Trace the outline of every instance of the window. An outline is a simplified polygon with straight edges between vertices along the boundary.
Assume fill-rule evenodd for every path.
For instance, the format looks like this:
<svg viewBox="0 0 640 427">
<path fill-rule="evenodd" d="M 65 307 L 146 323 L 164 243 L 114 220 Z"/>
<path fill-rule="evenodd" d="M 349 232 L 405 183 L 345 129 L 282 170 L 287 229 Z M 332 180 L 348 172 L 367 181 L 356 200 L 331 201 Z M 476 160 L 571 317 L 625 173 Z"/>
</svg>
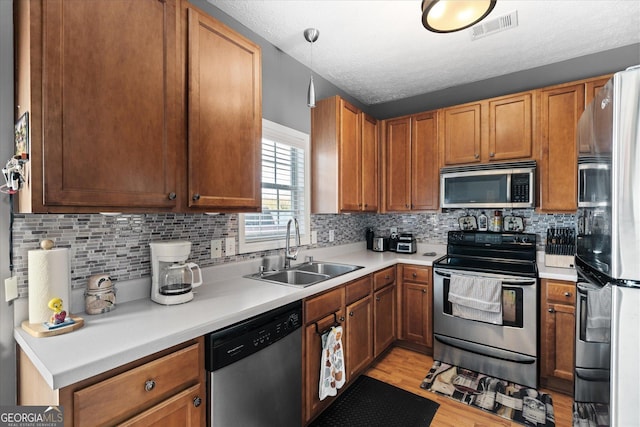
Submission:
<svg viewBox="0 0 640 427">
<path fill-rule="evenodd" d="M 286 226 L 289 220 L 294 217 L 298 219 L 302 244 L 309 244 L 310 236 L 310 197 L 308 179 L 310 168 L 309 135 L 263 119 L 262 152 L 262 213 L 248 213 L 239 215 L 239 253 L 255 252 L 285 247 Z M 292 244 L 294 231 L 292 224 Z"/>
</svg>

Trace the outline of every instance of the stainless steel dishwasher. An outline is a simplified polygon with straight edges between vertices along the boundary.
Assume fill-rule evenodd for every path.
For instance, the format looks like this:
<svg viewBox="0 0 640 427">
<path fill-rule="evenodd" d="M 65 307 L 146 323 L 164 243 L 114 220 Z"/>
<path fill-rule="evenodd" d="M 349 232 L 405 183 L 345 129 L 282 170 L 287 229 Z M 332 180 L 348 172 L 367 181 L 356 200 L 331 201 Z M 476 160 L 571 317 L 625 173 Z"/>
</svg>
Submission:
<svg viewBox="0 0 640 427">
<path fill-rule="evenodd" d="M 205 363 L 208 374 L 208 425 L 215 427 L 229 427 L 240 426 L 245 427 L 300 426 L 302 421 L 301 395 L 302 391 L 301 378 L 302 302 L 298 301 L 206 335 L 206 358 Z"/>
</svg>

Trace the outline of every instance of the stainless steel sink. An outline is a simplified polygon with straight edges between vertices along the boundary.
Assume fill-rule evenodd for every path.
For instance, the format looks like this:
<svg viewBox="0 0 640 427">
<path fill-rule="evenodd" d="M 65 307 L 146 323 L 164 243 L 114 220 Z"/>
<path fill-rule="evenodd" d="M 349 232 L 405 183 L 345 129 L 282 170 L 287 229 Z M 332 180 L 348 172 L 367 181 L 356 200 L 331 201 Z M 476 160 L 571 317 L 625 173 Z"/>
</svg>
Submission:
<svg viewBox="0 0 640 427">
<path fill-rule="evenodd" d="M 305 287 L 351 272 L 363 268 L 361 266 L 311 261 L 292 267 L 288 269 L 271 272 L 256 273 L 244 277 L 285 285 L 299 287 Z"/>
<path fill-rule="evenodd" d="M 354 265 L 350 265 L 334 263 L 330 263 L 318 261 L 313 261 L 298 265 L 294 268 L 299 271 L 305 271 L 328 275 L 332 277 L 336 277 L 359 269 L 364 267 Z"/>
</svg>

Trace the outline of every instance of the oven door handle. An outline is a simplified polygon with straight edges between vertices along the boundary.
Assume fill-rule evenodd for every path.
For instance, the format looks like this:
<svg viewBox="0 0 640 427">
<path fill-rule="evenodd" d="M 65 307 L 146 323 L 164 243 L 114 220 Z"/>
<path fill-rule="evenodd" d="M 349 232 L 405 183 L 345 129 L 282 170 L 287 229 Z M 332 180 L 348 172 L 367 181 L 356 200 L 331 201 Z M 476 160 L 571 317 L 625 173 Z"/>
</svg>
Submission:
<svg viewBox="0 0 640 427">
<path fill-rule="evenodd" d="M 536 279 L 531 279 L 529 278 L 523 279 L 503 278 L 497 277 L 501 281 L 503 285 L 520 286 L 531 286 L 537 283 Z M 443 271 L 435 270 L 434 269 L 434 273 L 440 276 L 451 278 L 451 273 Z M 490 277 L 490 276 L 462 274 L 459 275 L 470 277 L 477 277 L 479 278 Z M 454 274 L 459 274 L 458 272 Z"/>
<path fill-rule="evenodd" d="M 513 352 L 486 346 L 479 344 L 450 337 L 434 334 L 434 338 L 444 344 L 465 351 L 477 354 L 483 356 L 487 356 L 496 359 L 508 361 L 523 364 L 532 364 L 536 362 L 536 357 Z"/>
</svg>

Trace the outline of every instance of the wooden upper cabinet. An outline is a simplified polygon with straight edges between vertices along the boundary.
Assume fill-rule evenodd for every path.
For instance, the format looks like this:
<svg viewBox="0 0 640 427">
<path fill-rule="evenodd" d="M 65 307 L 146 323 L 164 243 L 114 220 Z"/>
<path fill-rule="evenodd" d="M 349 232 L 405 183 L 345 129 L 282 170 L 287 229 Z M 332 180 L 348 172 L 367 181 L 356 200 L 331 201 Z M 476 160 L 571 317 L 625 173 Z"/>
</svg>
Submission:
<svg viewBox="0 0 640 427">
<path fill-rule="evenodd" d="M 361 133 L 359 110 L 344 100 L 340 100 L 339 111 L 339 131 L 338 140 L 341 142 L 338 144 L 339 156 L 338 160 L 339 170 L 339 211 L 359 211 L 361 207 L 362 188 L 361 139 Z"/>
<path fill-rule="evenodd" d="M 488 157 L 489 161 L 498 161 L 515 159 L 530 158 L 532 154 L 533 128 L 532 93 L 525 93 L 517 95 L 492 99 L 488 101 L 489 129 Z"/>
<path fill-rule="evenodd" d="M 188 146 L 188 207 L 193 208 L 254 211 L 261 209 L 261 136 L 262 132 L 261 67 L 261 51 L 259 46 L 212 18 L 190 7 L 188 11 L 188 42 L 187 55 L 188 109 L 187 124 Z"/>
<path fill-rule="evenodd" d="M 16 77 L 18 116 L 29 110 L 31 117 L 31 151 L 27 186 L 20 193 L 20 212 L 32 212 L 94 211 L 132 207 L 170 210 L 176 206 L 176 155 L 178 151 L 176 55 L 177 41 L 177 8 L 175 0 L 110 1 L 99 5 L 82 0 L 48 0 L 17 3 L 17 63 L 19 67 Z"/>
<path fill-rule="evenodd" d="M 379 157 L 379 130 L 378 121 L 365 113 L 361 113 L 361 119 L 362 129 L 361 133 L 362 141 L 362 210 L 369 212 L 377 212 L 379 208 L 379 185 L 380 177 L 379 170 L 380 166 Z"/>
<path fill-rule="evenodd" d="M 312 195 L 312 213 L 360 212 L 365 211 L 377 212 L 379 203 L 378 154 L 379 149 L 378 124 L 377 120 L 365 114 L 357 108 L 338 96 L 319 100 L 311 113 Z"/>
<path fill-rule="evenodd" d="M 481 161 L 481 103 L 473 103 L 443 109 L 441 113 L 442 121 L 440 133 L 441 144 L 443 149 L 443 165 L 450 165 L 479 162 Z"/>
<path fill-rule="evenodd" d="M 412 162 L 411 173 L 412 180 L 411 191 L 411 208 L 414 210 L 433 210 L 438 209 L 439 205 L 438 200 L 439 178 L 437 131 L 438 127 L 437 118 L 437 112 L 429 112 L 412 116 L 412 135 L 411 133 L 412 154 L 411 158 Z"/>
<path fill-rule="evenodd" d="M 411 207 L 411 121 L 410 117 L 405 117 L 401 118 L 389 120 L 385 124 L 386 163 L 385 198 L 387 211 L 409 211 Z"/>
<path fill-rule="evenodd" d="M 591 103 L 601 88 L 607 83 L 611 76 L 602 77 L 587 81 L 585 84 L 585 108 Z M 578 148 L 580 154 L 586 154 L 593 153 L 594 149 L 588 141 L 584 140 L 580 140 Z"/>
<path fill-rule="evenodd" d="M 585 88 L 584 83 L 577 83 L 550 87 L 538 91 L 539 113 L 538 121 L 540 144 L 540 160 L 539 164 L 540 180 L 540 209 L 544 211 L 575 211 L 577 207 L 576 197 L 577 185 L 577 122 L 584 109 L 585 95 Z"/>
</svg>

